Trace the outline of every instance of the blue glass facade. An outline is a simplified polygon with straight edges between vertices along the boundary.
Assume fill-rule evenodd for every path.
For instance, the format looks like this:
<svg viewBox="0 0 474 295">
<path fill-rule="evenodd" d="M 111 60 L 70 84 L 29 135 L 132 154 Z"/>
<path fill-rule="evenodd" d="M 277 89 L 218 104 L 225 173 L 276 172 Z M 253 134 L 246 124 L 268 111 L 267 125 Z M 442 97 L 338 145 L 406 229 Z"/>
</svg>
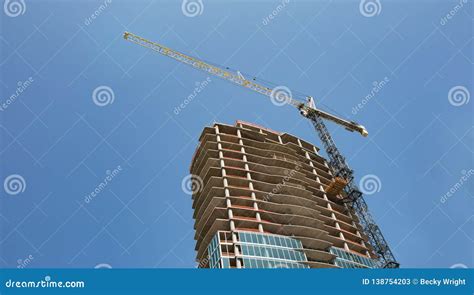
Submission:
<svg viewBox="0 0 474 295">
<path fill-rule="evenodd" d="M 331 253 L 337 256 L 335 263 L 338 266 L 342 268 L 377 268 L 375 261 L 373 259 L 348 252 L 340 248 L 335 247 L 331 247 L 330 250 Z"/>
<path fill-rule="evenodd" d="M 239 250 L 243 268 L 309 268 L 304 262 L 308 260 L 303 251 L 303 246 L 299 240 L 284 236 L 279 235 L 251 232 L 246 232 L 240 231 L 235 233 L 238 240 L 235 244 Z M 230 263 L 229 258 L 236 256 L 229 253 L 234 250 L 229 251 L 229 247 L 233 247 L 232 241 L 222 240 L 222 236 L 218 232 L 211 241 L 208 247 L 209 263 L 209 268 L 230 268 Z"/>
</svg>

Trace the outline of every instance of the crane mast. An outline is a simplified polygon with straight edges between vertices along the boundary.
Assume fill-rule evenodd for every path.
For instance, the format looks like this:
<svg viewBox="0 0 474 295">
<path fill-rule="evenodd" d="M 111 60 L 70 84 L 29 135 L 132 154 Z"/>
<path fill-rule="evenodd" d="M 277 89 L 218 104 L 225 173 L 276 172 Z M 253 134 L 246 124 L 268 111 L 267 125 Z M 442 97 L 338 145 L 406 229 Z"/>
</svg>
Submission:
<svg viewBox="0 0 474 295">
<path fill-rule="evenodd" d="M 329 113 L 316 108 L 314 101 L 312 97 L 308 97 L 306 102 L 299 101 L 289 96 L 284 100 L 299 110 L 301 114 L 311 121 L 321 141 L 328 156 L 331 171 L 335 179 L 331 184 L 326 192 L 327 194 L 332 196 L 334 200 L 346 204 L 352 208 L 358 218 L 363 230 L 368 235 L 368 240 L 374 251 L 379 256 L 376 258 L 378 267 L 385 268 L 398 268 L 399 264 L 396 260 L 385 239 L 370 213 L 361 192 L 358 188 L 354 181 L 353 171 L 349 167 L 345 159 L 339 151 L 322 119 L 329 120 L 342 126 L 350 132 L 357 132 L 364 136 L 369 135 L 363 126 L 351 121 L 346 120 Z M 193 57 L 184 54 L 131 33 L 125 31 L 124 39 L 150 49 L 200 70 L 221 78 L 269 97 L 273 96 L 273 89 L 250 80 L 245 79 L 240 72 L 234 72 L 215 66 Z"/>
</svg>

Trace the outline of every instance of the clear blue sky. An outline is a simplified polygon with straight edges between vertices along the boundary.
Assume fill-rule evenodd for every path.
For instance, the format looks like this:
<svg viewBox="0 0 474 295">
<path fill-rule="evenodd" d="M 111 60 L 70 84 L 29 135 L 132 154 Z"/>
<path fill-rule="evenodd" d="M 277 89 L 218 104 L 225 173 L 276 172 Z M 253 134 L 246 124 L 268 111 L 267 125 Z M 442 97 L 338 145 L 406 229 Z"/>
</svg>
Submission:
<svg viewBox="0 0 474 295">
<path fill-rule="evenodd" d="M 359 1 L 288 1 L 281 10 L 276 8 L 281 1 L 203 1 L 196 16 L 188 17 L 182 12 L 182 1 L 27 1 L 15 18 L 15 11 L 1 11 L 0 41 L 1 47 L 0 76 L 1 102 L 9 104 L 0 113 L 0 168 L 1 184 L 11 175 L 21 175 L 26 187 L 0 191 L 0 267 L 18 267 L 30 257 L 27 267 L 93 267 L 102 263 L 115 267 L 195 267 L 191 199 L 180 186 L 187 173 L 202 128 L 215 121 L 232 124 L 238 119 L 254 122 L 275 130 L 288 132 L 319 145 L 319 140 L 309 123 L 290 107 L 275 107 L 264 97 L 215 78 L 177 115 L 174 111 L 208 75 L 122 40 L 122 32 L 127 30 L 195 56 L 248 73 L 315 97 L 317 105 L 365 125 L 370 134 L 366 139 L 328 123 L 336 142 L 356 173 L 357 180 L 371 173 L 379 178 L 379 191 L 366 197 L 371 211 L 403 267 L 448 267 L 457 264 L 473 267 L 473 210 L 474 176 L 456 186 L 463 174 L 474 168 L 473 102 L 467 100 L 473 92 L 472 1 L 453 11 L 459 1 L 379 1 L 371 18 L 369 10 L 361 10 Z M 98 86 L 108 86 L 114 93 L 113 103 L 98 107 L 91 97 Z M 373 82 L 389 81 L 357 111 L 352 110 L 372 92 Z M 109 175 L 113 179 L 87 203 L 83 200 Z M 10 99 L 19 84 L 32 77 L 32 81 L 17 98 Z M 452 189 L 456 191 L 442 203 L 441 198 Z M 275 10 L 277 15 L 268 22 L 262 21 Z M 448 93 L 455 86 L 455 94 L 450 104 Z M 96 19 L 85 20 L 97 11 Z"/>
</svg>

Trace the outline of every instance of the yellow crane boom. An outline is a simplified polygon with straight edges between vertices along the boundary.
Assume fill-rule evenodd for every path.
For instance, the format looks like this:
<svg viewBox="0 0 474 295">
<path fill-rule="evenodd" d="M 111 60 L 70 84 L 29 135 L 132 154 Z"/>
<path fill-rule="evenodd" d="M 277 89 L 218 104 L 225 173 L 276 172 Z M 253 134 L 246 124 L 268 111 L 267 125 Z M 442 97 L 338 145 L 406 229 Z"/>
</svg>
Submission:
<svg viewBox="0 0 474 295">
<path fill-rule="evenodd" d="M 198 59 L 179 52 L 170 48 L 136 35 L 129 32 L 124 32 L 124 39 L 155 51 L 161 54 L 193 67 L 224 79 L 269 97 L 275 95 L 273 89 L 250 80 L 245 79 L 242 74 L 233 72 L 210 64 Z M 285 98 L 285 102 L 299 109 L 303 115 L 307 116 L 313 113 L 318 116 L 336 123 L 343 126 L 347 130 L 352 132 L 355 131 L 364 136 L 368 136 L 368 133 L 364 126 L 351 121 L 346 120 L 329 113 L 316 108 L 313 103 L 312 105 L 308 105 L 303 102 L 296 100 L 287 93 Z"/>
</svg>

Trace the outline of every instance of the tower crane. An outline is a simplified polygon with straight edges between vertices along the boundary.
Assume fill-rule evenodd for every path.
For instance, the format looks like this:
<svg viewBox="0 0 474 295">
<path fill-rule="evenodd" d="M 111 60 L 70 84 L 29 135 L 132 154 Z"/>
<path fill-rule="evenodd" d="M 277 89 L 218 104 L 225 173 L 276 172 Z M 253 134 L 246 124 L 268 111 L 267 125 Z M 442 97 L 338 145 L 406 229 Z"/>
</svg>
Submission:
<svg viewBox="0 0 474 295">
<path fill-rule="evenodd" d="M 203 71 L 281 102 L 291 105 L 300 111 L 301 115 L 309 119 L 316 131 L 324 147 L 329 159 L 330 168 L 335 178 L 326 189 L 326 193 L 333 201 L 346 204 L 352 208 L 358 218 L 364 232 L 367 236 L 369 242 L 377 256 L 376 261 L 379 268 L 398 268 L 399 266 L 380 229 L 369 212 L 368 207 L 354 180 L 353 171 L 348 165 L 344 156 L 340 153 L 325 124 L 323 119 L 333 122 L 342 126 L 350 132 L 357 132 L 366 137 L 368 133 L 365 127 L 355 122 L 344 119 L 317 108 L 313 98 L 308 96 L 302 101 L 294 98 L 290 92 L 282 92 L 251 80 L 246 79 L 241 72 L 232 70 L 211 64 L 172 49 L 129 32 L 124 32 L 123 39 L 152 50 L 199 70 Z"/>
</svg>

